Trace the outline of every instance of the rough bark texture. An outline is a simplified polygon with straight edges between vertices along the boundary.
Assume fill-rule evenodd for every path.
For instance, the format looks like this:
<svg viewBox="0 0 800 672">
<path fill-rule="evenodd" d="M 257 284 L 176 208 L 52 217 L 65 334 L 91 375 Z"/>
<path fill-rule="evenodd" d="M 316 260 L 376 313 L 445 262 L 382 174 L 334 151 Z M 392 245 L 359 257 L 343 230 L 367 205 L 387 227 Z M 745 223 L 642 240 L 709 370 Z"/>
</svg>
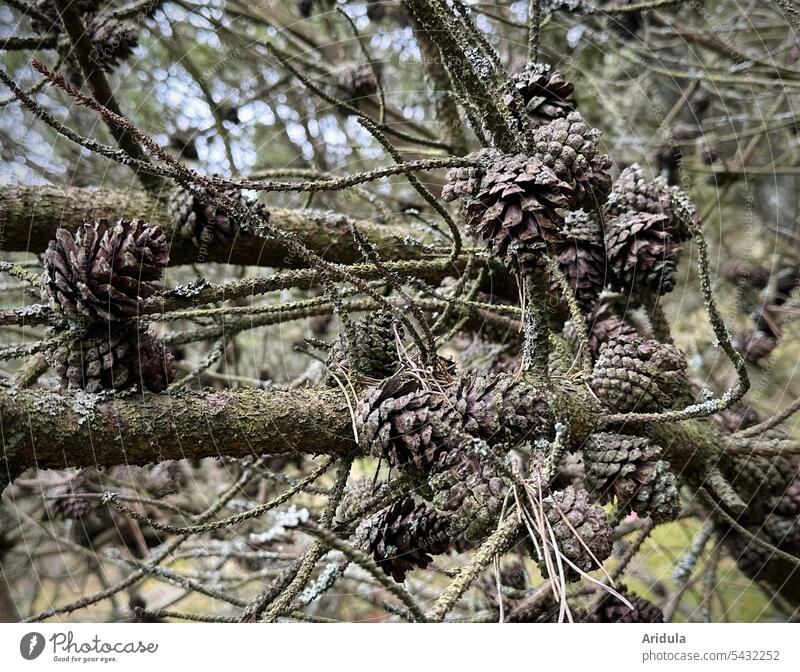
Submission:
<svg viewBox="0 0 800 672">
<path fill-rule="evenodd" d="M 164 460 L 218 456 L 237 457 L 298 451 L 310 454 L 342 454 L 356 450 L 351 421 L 344 399 L 337 391 L 310 388 L 289 391 L 269 390 L 211 390 L 173 395 L 134 395 L 105 400 L 98 396 L 84 394 L 68 395 L 39 390 L 0 392 L 0 425 L 3 435 L 3 459 L 12 478 L 28 467 L 63 468 L 88 465 L 145 464 Z"/>
<path fill-rule="evenodd" d="M 139 190 L 129 190 L 0 185 L 0 252 L 24 251 L 35 253 L 43 252 L 59 226 L 74 230 L 87 218 L 130 219 L 137 217 L 163 228 L 171 242 L 170 264 L 213 262 L 293 268 L 301 266 L 301 262 L 288 256 L 285 246 L 275 241 L 257 238 L 240 233 L 230 246 L 216 242 L 199 247 L 192 242 L 189 232 L 177 231 L 167 212 L 166 203 Z M 302 243 L 327 260 L 340 263 L 352 263 L 362 260 L 362 255 L 349 230 L 349 219 L 345 216 L 322 211 L 311 210 L 271 209 L 271 223 L 283 231 L 295 234 Z M 384 259 L 399 260 L 419 258 L 419 250 L 405 241 L 408 236 L 420 239 L 422 233 L 411 228 L 359 220 L 356 224 L 376 245 Z"/>
</svg>

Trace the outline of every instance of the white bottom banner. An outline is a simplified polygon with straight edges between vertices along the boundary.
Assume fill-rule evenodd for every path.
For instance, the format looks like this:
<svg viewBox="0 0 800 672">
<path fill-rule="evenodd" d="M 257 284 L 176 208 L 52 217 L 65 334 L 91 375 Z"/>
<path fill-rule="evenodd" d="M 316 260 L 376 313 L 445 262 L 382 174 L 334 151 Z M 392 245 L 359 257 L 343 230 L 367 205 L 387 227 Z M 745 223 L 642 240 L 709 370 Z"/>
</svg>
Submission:
<svg viewBox="0 0 800 672">
<path fill-rule="evenodd" d="M 562 669 L 566 663 L 571 670 L 615 671 L 657 669 L 740 670 L 800 670 L 800 629 L 795 625 L 681 625 L 657 626 L 621 625 L 480 625 L 458 624 L 422 625 L 388 624 L 373 625 L 355 624 L 322 625 L 306 624 L 239 625 L 221 624 L 85 624 L 57 625 L 41 624 L 0 624 L 0 670 L 103 669 L 118 671 L 171 670 L 187 665 L 199 665 L 203 669 L 240 669 L 254 664 L 267 669 L 344 667 L 353 672 L 428 670 L 490 670 L 522 664 L 535 670 Z"/>
</svg>

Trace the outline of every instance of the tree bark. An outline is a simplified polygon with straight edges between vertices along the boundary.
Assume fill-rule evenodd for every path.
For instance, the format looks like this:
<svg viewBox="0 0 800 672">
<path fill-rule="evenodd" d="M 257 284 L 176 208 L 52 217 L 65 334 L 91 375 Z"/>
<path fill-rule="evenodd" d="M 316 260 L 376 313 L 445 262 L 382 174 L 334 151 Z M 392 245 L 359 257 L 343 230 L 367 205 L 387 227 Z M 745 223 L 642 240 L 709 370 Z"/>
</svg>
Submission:
<svg viewBox="0 0 800 672">
<path fill-rule="evenodd" d="M 210 390 L 172 395 L 133 395 L 104 400 L 100 397 L 86 394 L 62 394 L 36 389 L 0 393 L 0 429 L 2 433 L 2 457 L 11 479 L 29 467 L 61 469 L 78 466 L 142 465 L 164 460 L 223 456 L 238 457 L 297 451 L 310 454 L 346 454 L 356 449 L 351 420 L 345 401 L 339 392 L 321 388 L 304 388 L 296 390 Z"/>
<path fill-rule="evenodd" d="M 170 264 L 181 264 L 212 262 L 292 268 L 301 267 L 299 261 L 288 256 L 285 246 L 273 240 L 256 238 L 240 232 L 230 246 L 212 240 L 208 245 L 198 246 L 191 239 L 190 232 L 177 230 L 167 211 L 166 201 L 150 196 L 144 191 L 95 188 L 69 188 L 45 186 L 0 186 L 0 251 L 42 253 L 60 226 L 74 231 L 87 218 L 106 218 L 110 220 L 139 218 L 163 228 L 171 242 Z M 296 235 L 301 243 L 329 261 L 348 264 L 363 260 L 363 256 L 349 231 L 350 217 L 325 211 L 311 210 L 270 209 L 271 223 L 283 231 Z M 373 241 L 385 260 L 419 259 L 420 249 L 406 243 L 410 236 L 431 243 L 418 229 L 359 220 L 356 225 Z"/>
</svg>

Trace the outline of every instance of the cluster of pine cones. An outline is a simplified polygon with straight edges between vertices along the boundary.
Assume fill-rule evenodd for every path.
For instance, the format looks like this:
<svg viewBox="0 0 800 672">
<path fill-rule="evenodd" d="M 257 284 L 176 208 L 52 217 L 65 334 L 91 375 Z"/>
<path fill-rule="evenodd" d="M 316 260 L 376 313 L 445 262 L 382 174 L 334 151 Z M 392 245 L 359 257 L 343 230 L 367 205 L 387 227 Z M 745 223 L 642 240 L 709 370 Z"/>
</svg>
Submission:
<svg viewBox="0 0 800 672">
<path fill-rule="evenodd" d="M 176 375 L 174 359 L 159 340 L 138 322 L 139 301 L 156 293 L 168 260 L 166 236 L 159 227 L 146 225 L 139 220 L 120 220 L 113 224 L 104 219 L 85 222 L 76 232 L 61 227 L 45 253 L 42 295 L 65 320 L 65 327 L 55 335 L 56 346 L 49 351 L 50 360 L 65 387 L 94 393 L 106 390 L 125 390 L 136 386 L 156 392 L 164 391 Z"/>
<path fill-rule="evenodd" d="M 90 59 L 94 65 L 108 73 L 112 72 L 132 55 L 138 45 L 139 29 L 135 25 L 109 18 L 101 18 L 98 14 L 103 5 L 97 0 L 79 0 L 71 3 L 72 9 L 77 12 L 83 22 L 86 34 L 91 45 Z M 33 30 L 37 33 L 43 35 L 61 34 L 64 30 L 57 3 L 50 0 L 37 0 L 33 7 L 36 11 L 31 21 Z M 74 55 L 68 48 L 66 69 L 69 79 L 79 87 L 82 77 Z M 147 3 L 150 10 L 154 12 L 159 3 Z"/>
<path fill-rule="evenodd" d="M 647 180 L 638 164 L 628 167 L 612 182 L 610 158 L 600 151 L 599 132 L 588 125 L 577 110 L 572 86 L 556 71 L 543 67 L 517 75 L 505 102 L 514 115 L 525 114 L 532 128 L 531 152 L 513 155 L 487 148 L 470 155 L 472 166 L 452 169 L 442 193 L 444 201 L 461 201 L 463 219 L 473 235 L 496 257 L 521 277 L 548 272 L 547 257 L 554 259 L 571 286 L 586 323 L 594 368 L 587 382 L 601 404 L 611 413 L 656 412 L 675 407 L 687 387 L 686 362 L 679 349 L 644 336 L 600 298 L 603 290 L 644 296 L 645 290 L 656 296 L 672 290 L 679 245 L 688 238 L 690 225 L 680 201 L 686 197 L 659 178 Z M 510 457 L 514 447 L 527 446 L 531 457 L 554 440 L 556 424 L 548 393 L 524 374 L 467 372 L 436 380 L 400 363 L 396 341 L 402 338 L 391 315 L 384 314 L 360 321 L 348 348 L 333 346 L 329 369 L 355 375 L 369 386 L 354 414 L 361 448 L 416 483 L 415 492 L 363 521 L 355 536 L 387 574 L 401 582 L 412 569 L 428 567 L 434 555 L 480 543 L 496 528 L 514 487 Z M 658 445 L 639 435 L 597 431 L 570 458 L 578 464 L 578 476 L 569 483 L 555 481 L 544 491 L 540 509 L 560 555 L 558 564 L 537 555 L 543 574 L 557 568 L 566 581 L 576 581 L 611 555 L 614 529 L 602 505 L 614 504 L 617 518 L 631 512 L 659 523 L 676 519 L 681 507 L 676 478 Z M 634 609 L 605 598 L 581 616 L 583 620 L 595 622 L 653 622 L 662 618 L 657 608 L 637 596 L 627 595 Z M 577 329 L 569 323 L 563 333 L 567 345 L 578 346 Z M 364 489 L 352 488 L 351 497 L 365 497 Z"/>
</svg>

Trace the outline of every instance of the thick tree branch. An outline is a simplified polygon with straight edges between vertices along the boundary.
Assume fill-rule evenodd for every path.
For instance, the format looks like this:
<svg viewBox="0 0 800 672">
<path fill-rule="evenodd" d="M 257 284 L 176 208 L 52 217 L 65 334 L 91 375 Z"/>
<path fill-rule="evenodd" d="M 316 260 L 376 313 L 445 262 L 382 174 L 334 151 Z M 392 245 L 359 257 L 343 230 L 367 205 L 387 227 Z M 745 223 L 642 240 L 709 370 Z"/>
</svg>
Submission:
<svg viewBox="0 0 800 672">
<path fill-rule="evenodd" d="M 0 428 L 3 438 L 0 456 L 12 478 L 28 467 L 63 468 L 75 466 L 107 466 L 117 464 L 145 464 L 164 460 L 221 456 L 239 457 L 297 451 L 310 454 L 344 454 L 356 450 L 349 411 L 340 393 L 325 389 L 308 388 L 289 391 L 271 390 L 211 390 L 173 395 L 134 395 L 107 400 L 87 394 L 66 395 L 40 390 L 0 391 Z"/>
<path fill-rule="evenodd" d="M 0 251 L 44 252 L 59 225 L 74 230 L 87 218 L 129 219 L 137 217 L 163 228 L 171 240 L 170 260 L 172 264 L 212 262 L 292 268 L 298 266 L 298 260 L 289 258 L 285 246 L 277 241 L 258 239 L 242 234 L 229 246 L 214 241 L 200 248 L 191 239 L 190 232 L 177 230 L 167 211 L 166 202 L 138 190 L 126 190 L 2 185 L 0 189 Z M 295 234 L 304 245 L 327 260 L 339 263 L 351 263 L 362 260 L 363 256 L 352 236 L 349 217 L 328 212 L 311 210 L 271 209 L 271 223 L 282 230 Z M 428 242 L 418 229 L 361 221 L 356 226 L 373 241 L 384 258 L 390 260 L 419 259 L 420 249 L 406 243 L 409 236 Z"/>
</svg>

